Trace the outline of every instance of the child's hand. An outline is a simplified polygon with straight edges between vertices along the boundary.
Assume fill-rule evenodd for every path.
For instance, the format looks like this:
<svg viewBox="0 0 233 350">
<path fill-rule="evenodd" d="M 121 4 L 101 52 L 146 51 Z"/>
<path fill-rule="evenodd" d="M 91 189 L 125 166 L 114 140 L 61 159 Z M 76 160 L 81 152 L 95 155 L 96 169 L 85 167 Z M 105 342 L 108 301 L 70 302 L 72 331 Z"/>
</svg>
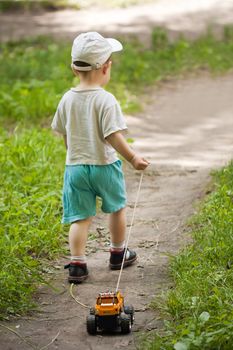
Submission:
<svg viewBox="0 0 233 350">
<path fill-rule="evenodd" d="M 150 163 L 145 159 L 137 155 L 135 155 L 131 160 L 130 162 L 136 170 L 142 170 L 146 169 L 146 168 Z"/>
</svg>

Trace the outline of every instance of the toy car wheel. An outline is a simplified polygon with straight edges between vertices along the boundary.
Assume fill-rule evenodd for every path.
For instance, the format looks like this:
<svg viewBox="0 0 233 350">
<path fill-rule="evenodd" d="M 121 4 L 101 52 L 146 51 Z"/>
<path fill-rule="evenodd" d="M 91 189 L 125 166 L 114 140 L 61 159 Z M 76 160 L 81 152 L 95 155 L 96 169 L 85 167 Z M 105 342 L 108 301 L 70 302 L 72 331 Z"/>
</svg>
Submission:
<svg viewBox="0 0 233 350">
<path fill-rule="evenodd" d="M 130 333 L 131 329 L 131 316 L 124 313 L 122 315 L 121 313 L 120 320 L 121 331 L 123 334 L 127 334 Z"/>
<path fill-rule="evenodd" d="M 131 319 L 131 324 L 133 324 L 134 320 L 134 308 L 131 304 L 130 306 L 125 306 L 124 309 L 125 314 L 126 314 L 130 315 Z"/>
<path fill-rule="evenodd" d="M 93 314 L 89 315 L 88 314 L 86 324 L 87 328 L 87 332 L 90 334 L 95 335 L 97 331 L 97 326 L 96 319 L 95 315 L 91 315 Z"/>
</svg>

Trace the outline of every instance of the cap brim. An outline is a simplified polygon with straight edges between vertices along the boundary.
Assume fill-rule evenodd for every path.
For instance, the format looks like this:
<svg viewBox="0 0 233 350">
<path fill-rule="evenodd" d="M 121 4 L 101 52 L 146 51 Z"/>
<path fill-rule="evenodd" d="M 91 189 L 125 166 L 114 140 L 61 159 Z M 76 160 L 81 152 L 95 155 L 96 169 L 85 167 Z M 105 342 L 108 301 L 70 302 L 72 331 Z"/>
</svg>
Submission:
<svg viewBox="0 0 233 350">
<path fill-rule="evenodd" d="M 116 52 L 121 51 L 123 50 L 123 46 L 122 45 L 118 40 L 111 38 L 106 38 L 106 39 L 111 46 L 112 48 L 112 52 Z"/>
</svg>

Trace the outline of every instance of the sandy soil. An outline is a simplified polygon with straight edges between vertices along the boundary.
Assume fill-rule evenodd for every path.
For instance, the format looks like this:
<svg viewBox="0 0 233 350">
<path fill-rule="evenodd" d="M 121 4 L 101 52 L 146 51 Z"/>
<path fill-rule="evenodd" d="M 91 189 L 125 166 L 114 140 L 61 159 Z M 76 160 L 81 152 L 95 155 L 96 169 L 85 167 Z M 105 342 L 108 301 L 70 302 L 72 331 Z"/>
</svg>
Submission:
<svg viewBox="0 0 233 350">
<path fill-rule="evenodd" d="M 205 75 L 187 78 L 183 80 L 167 82 L 161 87 L 145 92 L 145 96 L 141 97 L 145 104 L 144 112 L 135 116 L 128 116 L 128 123 L 131 137 L 135 139 L 134 148 L 150 159 L 151 165 L 144 175 L 138 207 L 130 241 L 130 247 L 135 248 L 139 257 L 138 262 L 123 272 L 120 288 L 128 304 L 133 304 L 136 310 L 136 320 L 131 334 L 124 336 L 117 334 L 100 334 L 94 337 L 86 335 L 85 321 L 88 311 L 75 302 L 71 297 L 66 279 L 66 273 L 62 268 L 65 258 L 55 262 L 56 276 L 52 283 L 58 289 L 54 290 L 43 287 L 38 291 L 37 297 L 40 306 L 38 311 L 26 317 L 11 321 L 5 324 L 21 334 L 27 342 L 31 342 L 33 346 L 27 344 L 13 333 L 0 327 L 0 350 L 27 350 L 33 348 L 41 349 L 52 341 L 49 349 L 67 350 L 86 349 L 104 350 L 125 348 L 136 349 L 137 337 L 141 331 L 149 331 L 161 327 L 162 322 L 157 312 L 148 307 L 154 296 L 172 286 L 168 274 L 168 255 L 175 254 L 190 239 L 186 221 L 195 212 L 200 200 L 205 194 L 210 170 L 222 166 L 232 157 L 233 151 L 233 106 L 232 102 L 233 74 L 215 78 Z M 92 228 L 98 238 L 89 243 L 88 258 L 90 277 L 84 284 L 74 288 L 74 293 L 80 301 L 88 305 L 93 305 L 97 294 L 116 287 L 118 272 L 108 271 L 108 232 L 106 218 L 99 213 Z M 69 12 L 63 12 L 64 28 L 61 24 L 60 13 L 32 16 L 24 27 L 20 28 L 18 24 L 26 18 L 16 17 L 12 24 L 12 18 L 0 16 L 0 23 L 5 26 L 1 32 L 1 39 L 17 38 L 28 34 L 35 34 L 48 28 L 54 33 L 65 31 L 67 23 L 74 23 Z M 219 11 L 215 12 L 215 21 L 223 22 L 230 17 L 222 14 L 232 6 L 232 1 L 199 1 L 199 11 L 191 4 L 185 6 L 185 1 L 177 0 L 178 8 L 165 10 L 165 6 L 169 1 L 163 1 L 153 4 L 164 10 L 164 17 L 169 18 L 174 26 L 185 23 L 192 27 L 192 18 L 200 19 L 213 18 L 213 9 L 218 6 Z M 140 175 L 126 164 L 125 169 L 129 201 L 127 215 L 130 222 Z M 72 28 L 76 32 L 85 21 L 81 19 Z M 117 20 L 120 34 L 122 17 L 118 15 Z M 145 24 L 148 17 L 143 16 Z M 183 6 L 183 12 L 177 10 Z M 182 22 L 176 20 L 182 17 Z"/>
</svg>

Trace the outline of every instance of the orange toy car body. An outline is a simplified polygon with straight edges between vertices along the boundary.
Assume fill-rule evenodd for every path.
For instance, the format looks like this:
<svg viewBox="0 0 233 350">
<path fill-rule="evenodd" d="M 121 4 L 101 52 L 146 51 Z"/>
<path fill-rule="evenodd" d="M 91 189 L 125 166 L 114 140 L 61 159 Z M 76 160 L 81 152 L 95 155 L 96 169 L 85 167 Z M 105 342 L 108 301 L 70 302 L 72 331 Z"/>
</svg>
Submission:
<svg viewBox="0 0 233 350">
<path fill-rule="evenodd" d="M 120 328 L 122 333 L 129 333 L 134 320 L 134 310 L 132 306 L 124 306 L 124 299 L 120 291 L 116 292 L 112 292 L 100 293 L 97 298 L 96 303 L 94 308 L 91 308 L 90 313 L 87 317 L 87 330 L 89 334 L 96 334 L 98 330 L 103 330 L 112 331 Z"/>
<path fill-rule="evenodd" d="M 97 299 L 95 307 L 96 312 L 99 316 L 114 315 L 118 314 L 123 310 L 124 302 L 123 296 L 118 292 L 116 293 L 100 293 Z"/>
</svg>

